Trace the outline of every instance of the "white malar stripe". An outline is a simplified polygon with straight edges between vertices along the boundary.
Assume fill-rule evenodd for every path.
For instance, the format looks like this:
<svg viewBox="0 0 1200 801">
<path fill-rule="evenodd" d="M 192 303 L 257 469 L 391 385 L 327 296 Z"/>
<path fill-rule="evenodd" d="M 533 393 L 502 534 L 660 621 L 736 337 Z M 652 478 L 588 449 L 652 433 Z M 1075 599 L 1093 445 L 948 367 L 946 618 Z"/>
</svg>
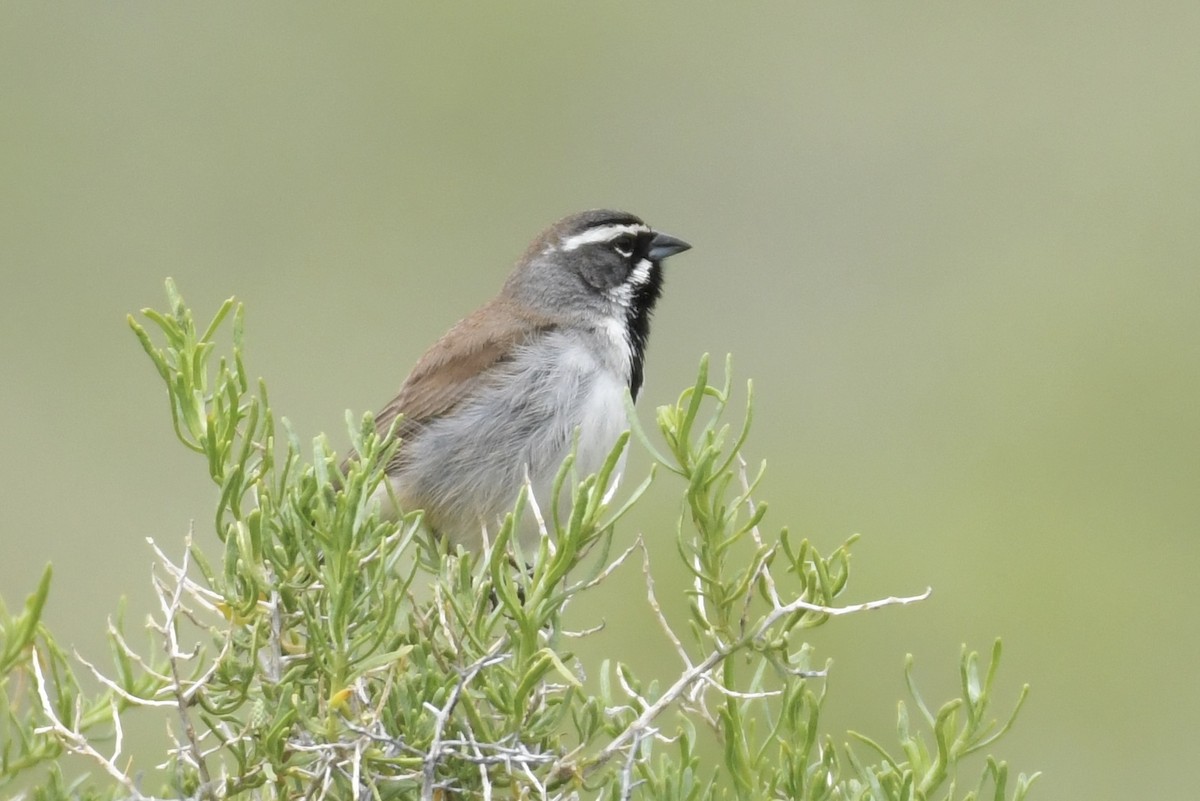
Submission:
<svg viewBox="0 0 1200 801">
<path fill-rule="evenodd" d="M 607 294 L 612 301 L 624 308 L 628 308 L 632 302 L 632 297 L 634 289 L 643 285 L 649 280 L 652 263 L 647 259 L 641 259 L 623 283 L 609 290 Z"/>
<path fill-rule="evenodd" d="M 637 264 L 628 277 L 626 283 L 632 286 L 641 286 L 647 283 L 649 279 L 652 266 L 652 262 L 648 259 L 642 259 Z"/>
<path fill-rule="evenodd" d="M 600 242 L 608 242 L 624 234 L 648 233 L 651 229 L 647 226 L 638 224 L 629 224 L 621 225 L 615 224 L 592 228 L 580 233 L 563 239 L 561 243 L 561 251 L 568 252 L 577 249 L 583 245 Z"/>
</svg>

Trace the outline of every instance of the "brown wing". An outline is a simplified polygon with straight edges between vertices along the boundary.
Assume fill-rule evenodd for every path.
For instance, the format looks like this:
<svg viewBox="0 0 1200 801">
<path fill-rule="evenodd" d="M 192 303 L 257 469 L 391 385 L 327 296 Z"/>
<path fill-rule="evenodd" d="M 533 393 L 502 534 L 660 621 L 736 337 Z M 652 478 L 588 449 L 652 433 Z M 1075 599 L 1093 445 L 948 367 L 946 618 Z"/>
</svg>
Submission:
<svg viewBox="0 0 1200 801">
<path fill-rule="evenodd" d="M 515 308 L 507 299 L 498 297 L 455 325 L 421 357 L 395 397 L 376 415 L 376 429 L 385 433 L 399 415 L 404 415 L 396 433 L 403 439 L 423 424 L 448 413 L 471 394 L 480 374 L 511 357 L 513 350 L 536 334 L 554 327 L 554 320 Z"/>
</svg>

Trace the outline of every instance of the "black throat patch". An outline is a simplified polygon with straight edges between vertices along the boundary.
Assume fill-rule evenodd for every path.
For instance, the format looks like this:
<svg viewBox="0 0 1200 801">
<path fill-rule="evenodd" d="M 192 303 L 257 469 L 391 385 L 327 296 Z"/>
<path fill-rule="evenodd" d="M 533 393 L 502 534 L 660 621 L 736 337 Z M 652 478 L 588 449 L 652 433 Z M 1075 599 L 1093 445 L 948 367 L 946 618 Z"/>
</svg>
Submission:
<svg viewBox="0 0 1200 801">
<path fill-rule="evenodd" d="M 630 390 L 632 398 L 636 401 L 643 382 L 645 350 L 648 339 L 651 313 L 662 292 L 663 276 L 661 263 L 653 262 L 647 280 L 634 288 L 626 315 L 626 320 L 631 352 Z"/>
</svg>

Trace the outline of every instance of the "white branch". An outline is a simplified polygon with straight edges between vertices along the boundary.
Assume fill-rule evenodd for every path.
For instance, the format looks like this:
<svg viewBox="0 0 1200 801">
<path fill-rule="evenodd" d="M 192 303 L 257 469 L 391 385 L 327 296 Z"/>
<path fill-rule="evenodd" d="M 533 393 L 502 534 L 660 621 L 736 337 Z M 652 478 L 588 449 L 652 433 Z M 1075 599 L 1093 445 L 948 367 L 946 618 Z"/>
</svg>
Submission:
<svg viewBox="0 0 1200 801">
<path fill-rule="evenodd" d="M 186 584 L 191 582 L 186 576 L 189 565 L 192 537 L 190 532 L 185 539 L 184 556 L 176 577 L 176 585 L 168 604 L 166 589 L 159 582 L 155 582 L 164 615 L 162 630 L 165 639 L 164 646 L 167 653 L 178 712 L 191 753 L 192 758 L 201 780 L 201 793 L 211 796 L 213 787 L 207 765 L 188 711 L 189 699 L 184 689 L 180 674 L 178 661 L 192 657 L 180 652 L 176 620 L 182 608 L 182 597 Z M 156 550 L 165 561 L 165 555 L 155 546 Z M 198 653 L 199 646 L 193 651 Z"/>
<path fill-rule="evenodd" d="M 601 583 L 618 568 L 622 565 L 631 553 L 638 547 L 641 537 L 639 536 L 633 545 L 628 548 L 621 554 L 607 565 L 602 571 L 589 581 L 579 584 L 574 585 L 569 589 L 572 595 L 578 592 L 589 589 Z"/>
<path fill-rule="evenodd" d="M 116 766 L 115 761 L 119 755 L 120 741 L 117 742 L 117 749 L 111 758 L 106 757 L 98 752 L 81 733 L 66 726 L 57 715 L 50 699 L 39 655 L 35 649 L 32 654 L 31 662 L 34 671 L 38 694 L 42 707 L 42 711 L 50 722 L 50 726 L 36 729 L 37 734 L 52 731 L 64 744 L 67 749 L 75 753 L 83 755 L 95 761 L 135 799 L 146 798 L 137 789 L 132 779 Z"/>
<path fill-rule="evenodd" d="M 432 741 L 424 759 L 423 774 L 422 801 L 433 801 L 434 795 L 436 766 L 442 755 L 443 745 L 442 739 L 445 728 L 463 690 L 483 668 L 503 661 L 508 658 L 508 654 L 496 654 L 503 641 L 498 641 L 493 647 L 493 652 L 486 655 L 475 662 L 464 671 L 441 709 L 426 704 L 427 708 L 431 708 L 435 713 L 435 726 Z"/>
<path fill-rule="evenodd" d="M 644 732 L 663 710 L 679 699 L 692 684 L 706 677 L 713 668 L 720 664 L 741 646 L 764 636 L 770 628 L 782 618 L 797 611 L 806 610 L 833 616 L 837 616 L 895 605 L 904 605 L 923 600 L 931 595 L 931 588 L 918 596 L 893 597 L 842 607 L 832 607 L 815 604 L 799 599 L 775 608 L 765 616 L 756 628 L 731 646 L 715 649 L 701 662 L 683 673 L 663 694 L 657 701 L 645 708 L 637 718 L 599 753 L 593 764 L 599 765 L 616 755 L 631 740 L 644 736 Z"/>
<path fill-rule="evenodd" d="M 78 652 L 74 650 L 73 654 L 76 660 L 89 670 L 95 679 L 108 688 L 117 696 L 136 706 L 161 707 L 172 707 L 176 705 L 175 700 L 157 700 L 144 698 L 131 694 L 121 687 L 114 681 L 103 674 L 91 663 L 82 657 Z"/>
<path fill-rule="evenodd" d="M 650 568 L 650 559 L 648 551 L 640 535 L 635 542 L 635 546 L 640 546 L 643 554 L 643 573 L 646 586 L 648 602 L 660 626 L 675 648 L 686 668 L 692 668 L 692 663 L 680 639 L 674 632 L 666 618 L 656 597 L 654 580 Z"/>
</svg>

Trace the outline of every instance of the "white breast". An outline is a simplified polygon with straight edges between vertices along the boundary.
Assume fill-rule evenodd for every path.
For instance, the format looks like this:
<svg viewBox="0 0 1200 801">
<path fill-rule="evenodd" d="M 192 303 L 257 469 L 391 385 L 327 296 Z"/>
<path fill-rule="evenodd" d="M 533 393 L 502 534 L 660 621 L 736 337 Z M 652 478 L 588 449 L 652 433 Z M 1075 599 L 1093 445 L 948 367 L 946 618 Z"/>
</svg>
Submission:
<svg viewBox="0 0 1200 801">
<path fill-rule="evenodd" d="M 551 493 L 555 477 L 578 435 L 573 481 L 598 472 L 626 425 L 624 398 L 628 386 L 631 356 L 622 326 L 609 324 L 598 338 L 595 331 L 559 330 L 517 350 L 495 373 L 484 389 L 449 415 L 432 422 L 402 447 L 408 449 L 405 469 L 389 477 L 404 508 L 424 508 L 431 523 L 454 543 L 476 548 L 484 527 L 491 531 L 512 507 L 527 476 L 545 518 L 551 520 Z M 536 546 L 539 532 L 532 515 L 527 515 L 519 535 L 527 554 Z M 571 488 L 566 486 L 560 500 L 560 520 L 568 517 Z M 619 465 L 610 490 L 614 488 L 623 464 Z"/>
<path fill-rule="evenodd" d="M 625 396 L 628 390 L 630 355 L 623 327 L 614 323 L 604 329 L 609 335 L 608 352 L 600 353 L 576 340 L 566 340 L 561 352 L 560 369 L 555 385 L 563 391 L 556 401 L 565 414 L 558 422 L 559 431 L 566 436 L 566 445 L 547 463 L 540 466 L 543 474 L 532 477 L 536 494 L 547 495 L 563 458 L 567 455 L 571 439 L 578 428 L 578 442 L 575 455 L 576 480 L 598 472 L 608 457 L 618 437 L 628 427 L 625 406 Z M 615 490 L 624 466 L 624 456 L 613 475 L 608 494 Z"/>
<path fill-rule="evenodd" d="M 581 404 L 579 421 L 580 433 L 576 458 L 582 476 L 598 471 L 608 456 L 617 439 L 627 426 L 624 398 L 627 391 L 627 380 L 605 371 L 600 371 L 593 378 L 591 389 Z"/>
</svg>

